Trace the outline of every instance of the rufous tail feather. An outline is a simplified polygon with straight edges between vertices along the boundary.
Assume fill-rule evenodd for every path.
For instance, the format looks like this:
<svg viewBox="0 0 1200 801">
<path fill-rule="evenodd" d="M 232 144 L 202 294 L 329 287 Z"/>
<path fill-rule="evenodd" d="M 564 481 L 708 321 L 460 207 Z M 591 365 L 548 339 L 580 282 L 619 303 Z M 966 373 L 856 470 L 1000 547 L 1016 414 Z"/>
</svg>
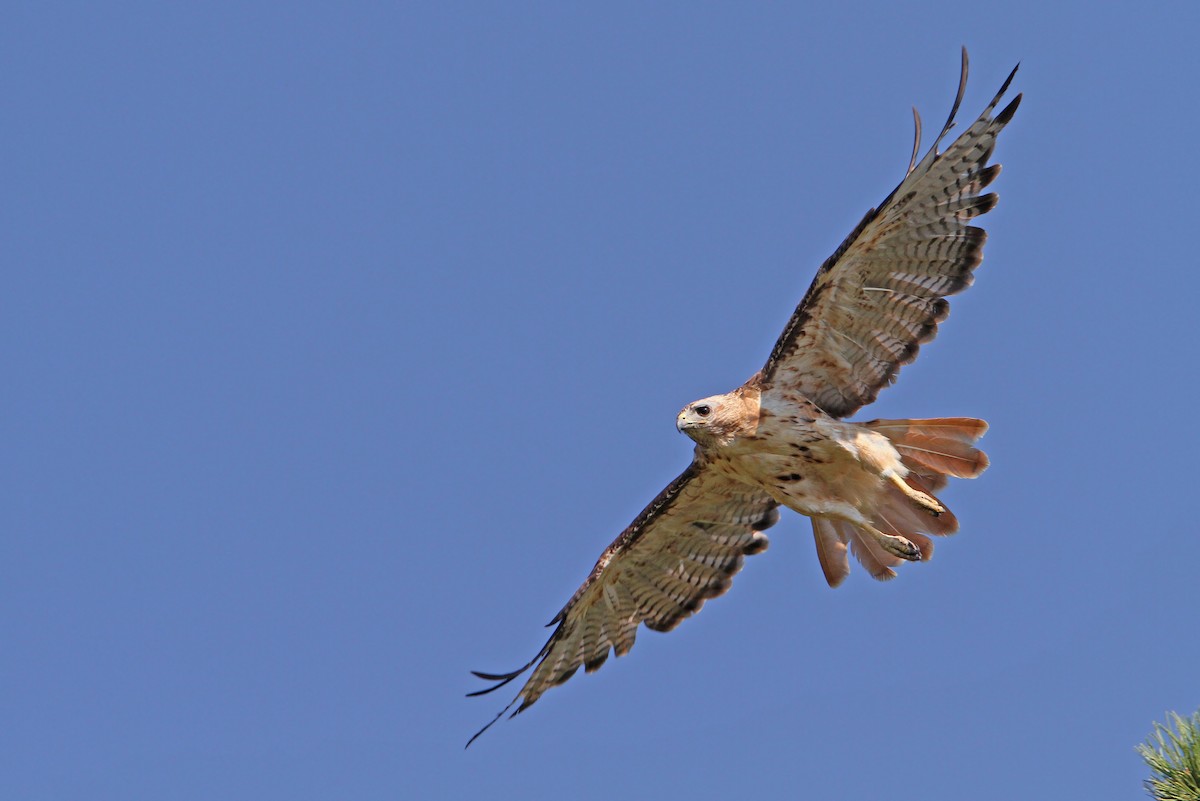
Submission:
<svg viewBox="0 0 1200 801">
<path fill-rule="evenodd" d="M 988 456 L 973 445 L 987 430 L 987 422 L 974 418 L 935 418 L 921 419 L 875 420 L 862 424 L 867 428 L 888 437 L 910 473 L 904 478 L 909 487 L 929 495 L 945 486 L 949 477 L 975 478 L 989 465 Z M 814 518 L 812 522 L 819 559 L 827 581 L 832 588 L 841 583 L 849 572 L 848 549 L 876 579 L 887 580 L 897 575 L 892 568 L 904 561 L 883 549 L 874 538 L 846 521 Z M 933 554 L 933 541 L 926 535 L 943 536 L 958 531 L 958 521 L 949 510 L 936 517 L 916 507 L 900 488 L 887 486 L 869 517 L 874 526 L 885 534 L 907 538 L 921 550 L 921 560 L 928 560 Z"/>
</svg>

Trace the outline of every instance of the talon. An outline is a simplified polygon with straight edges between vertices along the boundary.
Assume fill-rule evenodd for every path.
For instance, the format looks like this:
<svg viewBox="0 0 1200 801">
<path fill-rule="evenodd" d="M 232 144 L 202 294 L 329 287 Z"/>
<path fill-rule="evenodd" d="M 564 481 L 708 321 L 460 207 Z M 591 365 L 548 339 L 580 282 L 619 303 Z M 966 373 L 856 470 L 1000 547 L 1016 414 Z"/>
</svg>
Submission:
<svg viewBox="0 0 1200 801">
<path fill-rule="evenodd" d="M 909 561 L 919 561 L 923 558 L 920 549 L 911 541 L 904 537 L 889 535 L 882 532 L 875 532 L 875 538 L 886 551 L 902 559 Z"/>
<path fill-rule="evenodd" d="M 888 478 L 900 490 L 916 505 L 922 508 L 934 517 L 939 517 L 948 510 L 931 496 L 910 486 L 897 475 L 893 475 Z"/>
<path fill-rule="evenodd" d="M 912 498 L 915 502 L 929 512 L 932 516 L 937 517 L 944 513 L 947 509 L 930 496 L 922 492 L 918 492 L 914 491 Z"/>
<path fill-rule="evenodd" d="M 896 538 L 900 541 L 896 544 L 901 545 L 901 549 L 897 551 L 896 555 L 909 561 L 920 561 L 922 556 L 920 549 L 913 543 L 905 538 Z"/>
</svg>

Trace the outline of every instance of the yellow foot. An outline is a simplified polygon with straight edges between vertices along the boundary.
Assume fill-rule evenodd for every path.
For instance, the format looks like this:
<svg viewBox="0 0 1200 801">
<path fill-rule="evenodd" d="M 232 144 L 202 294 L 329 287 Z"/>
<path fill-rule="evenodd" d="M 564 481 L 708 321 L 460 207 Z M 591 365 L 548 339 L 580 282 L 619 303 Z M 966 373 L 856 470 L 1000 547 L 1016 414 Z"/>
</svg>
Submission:
<svg viewBox="0 0 1200 801">
<path fill-rule="evenodd" d="M 919 547 L 905 537 L 890 535 L 873 528 L 867 528 L 868 533 L 889 553 L 908 561 L 919 561 L 923 558 Z"/>
<path fill-rule="evenodd" d="M 908 485 L 900 476 L 893 474 L 887 478 L 917 506 L 928 512 L 934 517 L 938 517 L 948 510 L 931 496 Z"/>
</svg>

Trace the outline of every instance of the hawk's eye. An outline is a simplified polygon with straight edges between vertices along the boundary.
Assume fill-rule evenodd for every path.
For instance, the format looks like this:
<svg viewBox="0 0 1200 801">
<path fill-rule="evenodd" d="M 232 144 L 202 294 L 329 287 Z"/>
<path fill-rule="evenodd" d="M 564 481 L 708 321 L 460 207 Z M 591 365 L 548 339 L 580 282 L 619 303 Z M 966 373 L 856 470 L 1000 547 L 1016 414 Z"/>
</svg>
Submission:
<svg viewBox="0 0 1200 801">
<path fill-rule="evenodd" d="M 701 405 L 694 407 L 694 411 L 701 417 L 706 417 L 710 414 L 711 410 L 708 405 Z"/>
</svg>

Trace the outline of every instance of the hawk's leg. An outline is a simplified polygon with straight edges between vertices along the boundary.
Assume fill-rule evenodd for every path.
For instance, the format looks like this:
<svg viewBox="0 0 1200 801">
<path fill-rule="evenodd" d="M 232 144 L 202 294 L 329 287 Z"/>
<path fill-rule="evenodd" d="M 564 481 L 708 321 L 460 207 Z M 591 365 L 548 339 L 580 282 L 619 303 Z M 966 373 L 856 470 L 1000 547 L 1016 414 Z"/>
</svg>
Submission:
<svg viewBox="0 0 1200 801">
<path fill-rule="evenodd" d="M 922 554 L 918 546 L 908 539 L 902 536 L 889 535 L 871 526 L 858 523 L 857 527 L 863 532 L 870 536 L 887 552 L 902 559 L 909 561 L 918 561 L 922 560 Z"/>
<path fill-rule="evenodd" d="M 908 561 L 918 561 L 922 559 L 922 554 L 918 546 L 904 536 L 887 534 L 875 527 L 867 517 L 855 506 L 844 501 L 829 498 L 816 501 L 812 500 L 801 506 L 785 496 L 777 499 L 785 505 L 810 517 L 824 517 L 841 520 L 851 524 L 865 537 L 869 537 L 876 542 L 888 553 Z"/>
<path fill-rule="evenodd" d="M 899 489 L 917 506 L 923 509 L 935 517 L 937 517 L 946 512 L 946 508 L 930 495 L 910 487 L 897 473 L 891 473 L 886 476 L 889 481 Z"/>
</svg>

